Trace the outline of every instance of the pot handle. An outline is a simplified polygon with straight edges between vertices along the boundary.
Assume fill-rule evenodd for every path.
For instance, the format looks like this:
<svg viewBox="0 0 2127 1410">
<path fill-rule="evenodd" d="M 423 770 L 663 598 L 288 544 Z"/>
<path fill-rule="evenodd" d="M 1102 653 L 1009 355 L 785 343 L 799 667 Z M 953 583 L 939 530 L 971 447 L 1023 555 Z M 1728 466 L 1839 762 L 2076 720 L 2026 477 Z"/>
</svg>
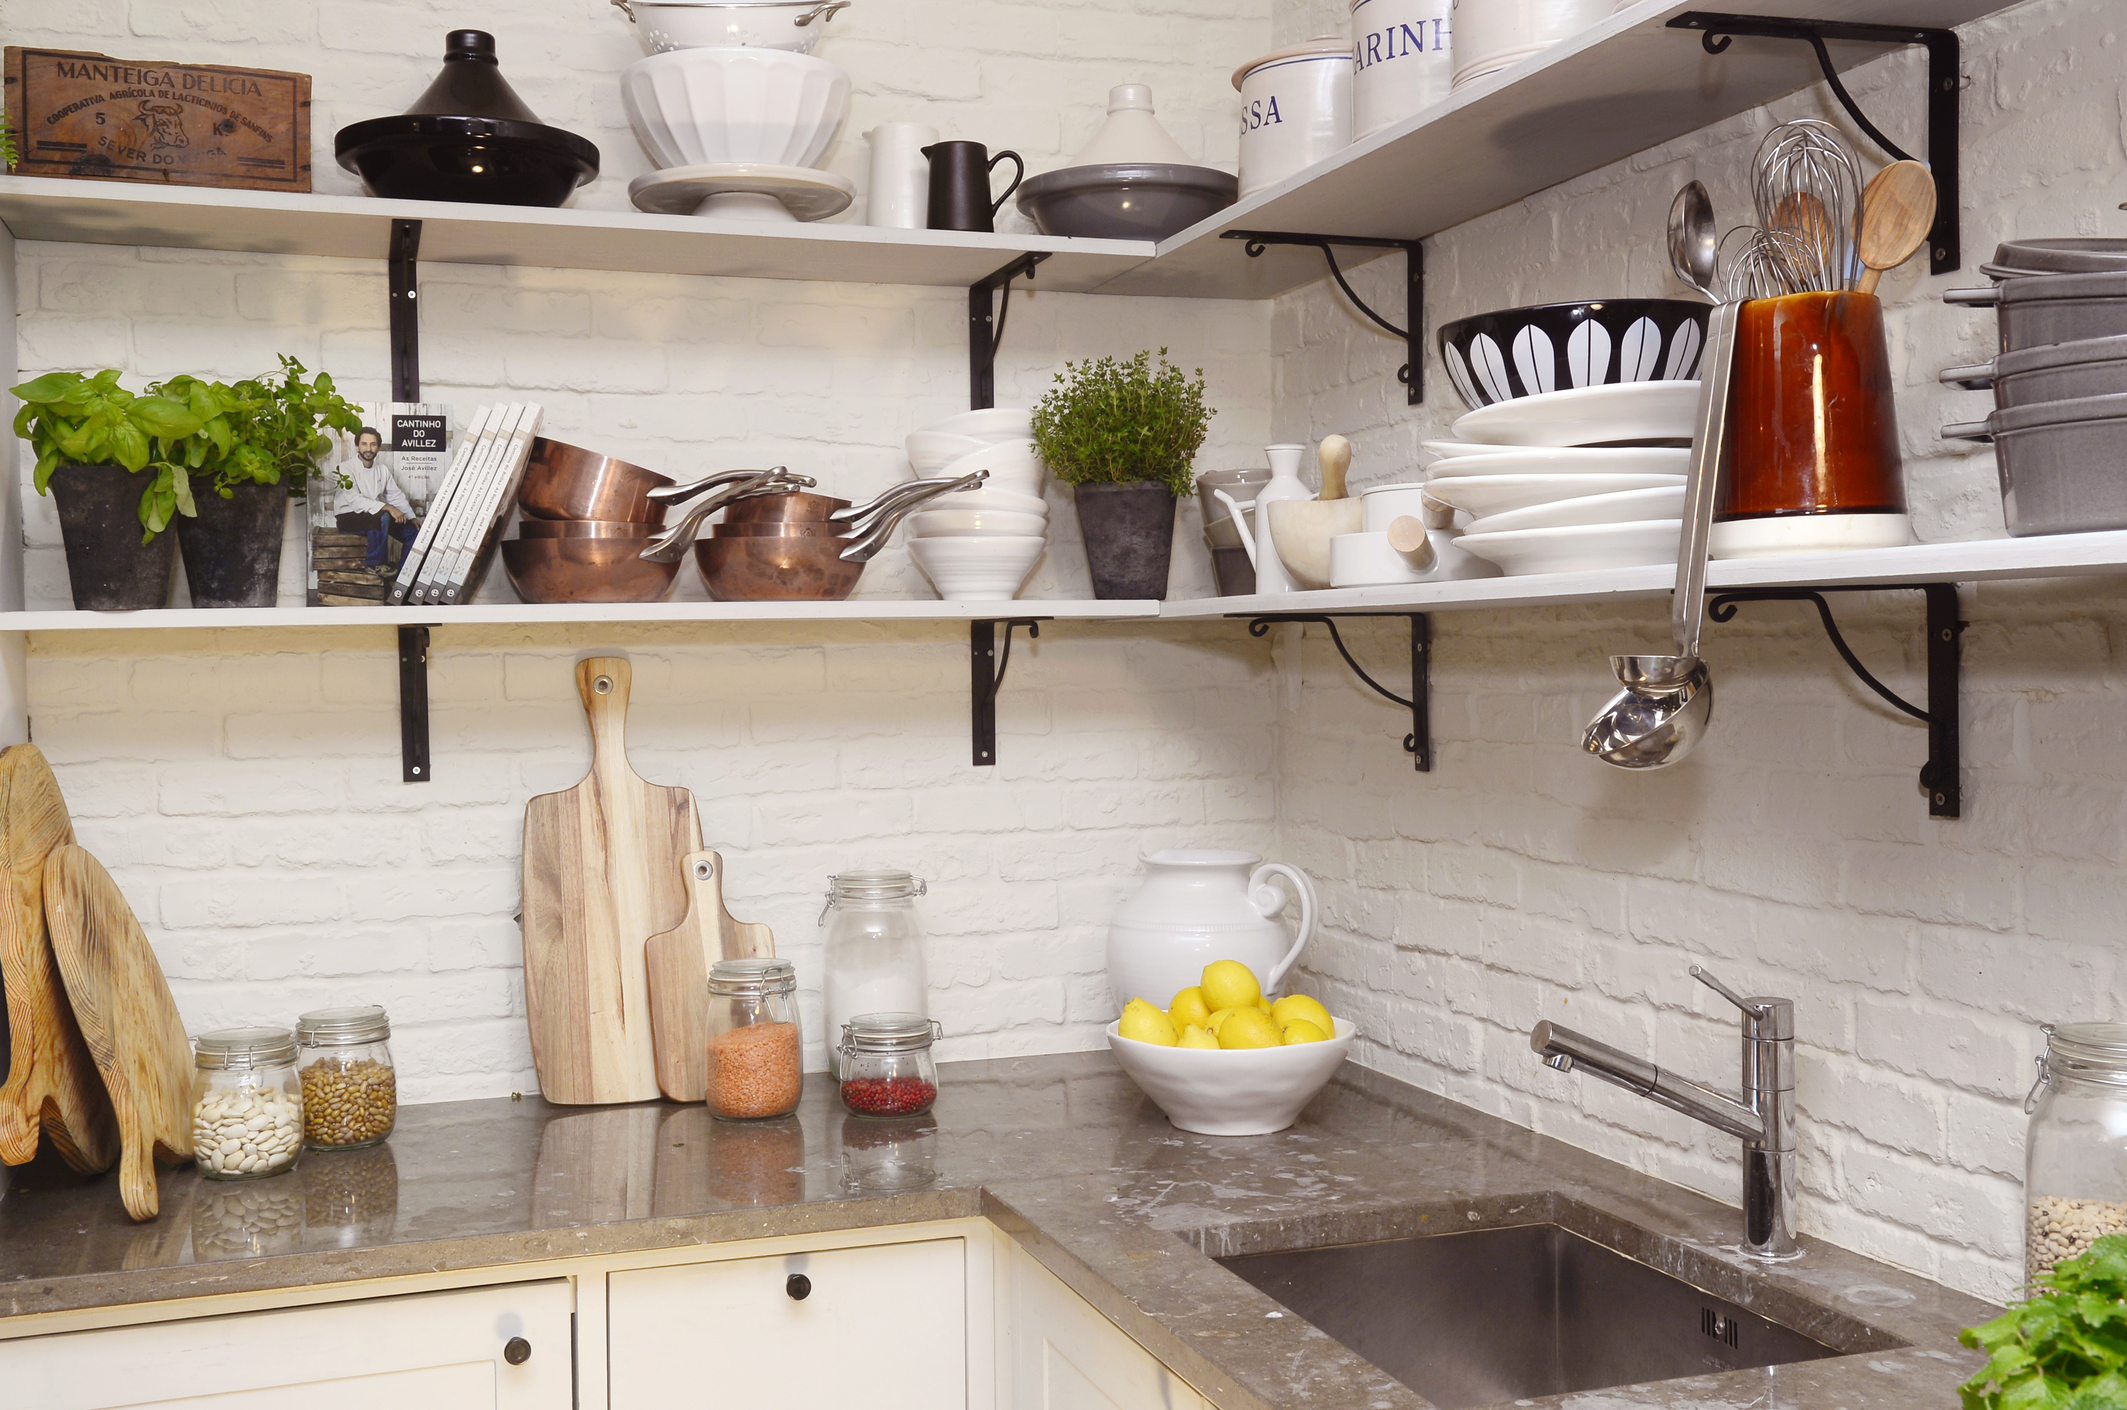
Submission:
<svg viewBox="0 0 2127 1410">
<path fill-rule="evenodd" d="M 1012 162 L 1015 168 L 1015 176 L 1003 194 L 995 199 L 990 208 L 993 217 L 1018 188 L 1024 177 L 1024 163 L 1019 154 L 1010 150 L 1002 150 L 990 160 L 988 170 L 993 173 L 996 165 L 1008 159 Z"/>
<path fill-rule="evenodd" d="M 1248 522 L 1240 505 L 1222 488 L 1212 487 L 1213 495 L 1226 506 L 1237 531 L 1237 536 L 1245 551 L 1252 568 L 1257 567 L 1257 551 L 1253 534 L 1247 532 Z"/>
<path fill-rule="evenodd" d="M 1272 874 L 1281 875 L 1290 881 L 1300 901 L 1301 911 L 1297 938 L 1289 951 L 1273 968 L 1263 982 L 1265 992 L 1276 991 L 1311 939 L 1314 932 L 1317 906 L 1314 889 L 1308 875 L 1294 867 L 1280 863 L 1264 863 L 1251 874 L 1248 885 L 1252 903 L 1258 887 L 1267 885 L 1266 878 Z M 1263 912 L 1267 915 L 1276 915 L 1278 906 Z"/>
<path fill-rule="evenodd" d="M 816 19 L 821 20 L 823 24 L 831 20 L 836 13 L 849 7 L 851 0 L 825 0 L 794 20 L 794 27 L 805 27 Z M 624 0 L 612 0 L 612 3 L 621 4 Z"/>
<path fill-rule="evenodd" d="M 632 22 L 636 19 L 628 0 L 610 0 L 611 5 L 621 10 Z"/>
</svg>

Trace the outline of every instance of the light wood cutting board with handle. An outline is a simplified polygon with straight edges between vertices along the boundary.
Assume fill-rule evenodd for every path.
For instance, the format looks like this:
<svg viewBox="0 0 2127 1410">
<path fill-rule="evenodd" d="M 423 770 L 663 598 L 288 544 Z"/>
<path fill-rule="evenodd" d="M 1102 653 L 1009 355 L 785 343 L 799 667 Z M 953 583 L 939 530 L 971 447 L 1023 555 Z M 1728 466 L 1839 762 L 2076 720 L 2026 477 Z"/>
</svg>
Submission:
<svg viewBox="0 0 2127 1410">
<path fill-rule="evenodd" d="M 700 1102 L 706 1097 L 709 969 L 717 959 L 774 956 L 774 939 L 768 925 L 736 922 L 723 904 L 723 860 L 715 850 L 698 850 L 685 856 L 681 869 L 691 898 L 687 915 L 677 928 L 651 937 L 647 945 L 651 1011 L 658 1085 L 665 1096 L 680 1102 Z"/>
<path fill-rule="evenodd" d="M 659 1097 L 645 952 L 648 937 L 674 927 L 688 912 L 681 860 L 701 847 L 699 824 L 688 789 L 649 784 L 626 761 L 624 728 L 633 671 L 622 657 L 592 657 L 578 663 L 576 677 L 592 736 L 592 769 L 574 789 L 535 797 L 527 804 L 523 854 L 523 930 L 527 1015 L 542 1096 L 561 1105 L 654 1101 Z"/>
<path fill-rule="evenodd" d="M 160 1209 L 155 1163 L 175 1164 L 191 1159 L 194 1149 L 191 1114 L 194 1063 L 183 1024 L 161 967 L 129 904 L 103 866 L 79 845 L 63 844 L 52 849 L 45 863 L 43 896 L 54 954 L 79 1028 L 114 1109 L 122 1150 L 118 1175 L 122 1202 L 136 1222 L 155 1218 Z"/>
<path fill-rule="evenodd" d="M 0 1163 L 19 1165 L 35 1157 L 40 1131 L 49 1136 L 65 1162 L 79 1173 L 92 1174 L 108 1169 L 119 1158 L 120 1146 L 110 1103 L 77 1027 L 53 959 L 43 903 L 44 864 L 51 849 L 74 839 L 61 791 L 39 749 L 25 743 L 0 751 L 0 966 L 9 1014 L 11 1058 L 7 1081 L 0 1089 Z"/>
</svg>

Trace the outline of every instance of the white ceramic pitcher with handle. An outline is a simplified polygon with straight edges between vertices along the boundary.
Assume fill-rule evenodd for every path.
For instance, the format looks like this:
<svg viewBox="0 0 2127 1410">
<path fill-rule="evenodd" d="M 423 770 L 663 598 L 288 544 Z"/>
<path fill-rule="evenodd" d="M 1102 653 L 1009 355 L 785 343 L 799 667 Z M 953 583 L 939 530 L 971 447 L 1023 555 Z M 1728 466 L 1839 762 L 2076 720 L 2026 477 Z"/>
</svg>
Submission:
<svg viewBox="0 0 2127 1410">
<path fill-rule="evenodd" d="M 1147 874 L 1143 885 L 1120 905 L 1111 923 L 1107 949 L 1108 976 L 1118 1011 L 1129 999 L 1140 996 L 1164 1010 L 1178 991 L 1199 983 L 1205 966 L 1220 959 L 1240 960 L 1256 974 L 1266 994 L 1275 994 L 1313 935 L 1316 913 L 1314 887 L 1304 872 L 1282 863 L 1264 863 L 1258 855 L 1240 850 L 1163 849 L 1141 858 Z M 1268 880 L 1273 874 L 1287 879 L 1301 906 L 1296 936 L 1288 930 L 1280 917 L 1288 902 L 1286 892 Z"/>
</svg>

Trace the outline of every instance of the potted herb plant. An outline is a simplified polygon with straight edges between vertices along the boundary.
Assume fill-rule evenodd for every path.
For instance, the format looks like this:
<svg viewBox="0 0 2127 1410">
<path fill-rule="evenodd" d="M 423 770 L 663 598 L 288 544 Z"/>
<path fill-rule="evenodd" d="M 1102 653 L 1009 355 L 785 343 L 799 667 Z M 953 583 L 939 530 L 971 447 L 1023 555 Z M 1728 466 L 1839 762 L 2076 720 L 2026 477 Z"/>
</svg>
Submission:
<svg viewBox="0 0 2127 1410">
<path fill-rule="evenodd" d="M 108 368 L 90 377 L 76 372 L 51 373 L 10 389 L 22 403 L 14 424 L 15 435 L 29 441 L 36 456 L 34 487 L 56 497 L 75 607 L 86 610 L 134 610 L 164 606 L 169 595 L 173 564 L 172 543 L 163 531 L 190 496 L 179 467 L 206 419 L 192 405 L 164 394 L 137 395 L 119 386 L 120 372 Z"/>
<path fill-rule="evenodd" d="M 278 374 L 223 385 L 181 376 L 151 389 L 205 413 L 201 430 L 187 446 L 187 464 L 176 473 L 185 481 L 189 500 L 175 526 L 193 603 L 197 607 L 273 606 L 276 600 L 287 507 L 291 497 L 300 498 L 319 457 L 332 443 L 324 428 L 353 432 L 362 424 L 356 409 L 337 394 L 330 376 L 322 372 L 307 380 L 304 365 L 282 354 Z M 205 493 L 190 482 L 204 476 Z"/>
<path fill-rule="evenodd" d="M 1125 362 L 1105 358 L 1067 366 L 1032 414 L 1033 435 L 1045 463 L 1061 479 L 1072 486 L 1097 599 L 1165 599 L 1170 565 L 1176 495 L 1190 493 L 1192 463 L 1207 434 L 1211 411 L 1203 405 L 1204 380 L 1200 368 L 1193 383 L 1167 361 L 1162 347 L 1156 371 L 1146 351 Z"/>
</svg>

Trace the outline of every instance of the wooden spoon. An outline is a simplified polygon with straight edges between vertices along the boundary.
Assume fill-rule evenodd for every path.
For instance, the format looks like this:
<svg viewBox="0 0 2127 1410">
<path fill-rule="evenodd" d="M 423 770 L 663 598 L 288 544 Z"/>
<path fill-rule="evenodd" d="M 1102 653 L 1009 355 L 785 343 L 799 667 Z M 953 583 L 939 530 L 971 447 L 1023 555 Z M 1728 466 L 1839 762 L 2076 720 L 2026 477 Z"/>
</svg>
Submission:
<svg viewBox="0 0 2127 1410">
<path fill-rule="evenodd" d="M 1318 447 L 1318 459 L 1321 475 L 1321 488 L 1317 497 L 1320 502 L 1347 498 L 1346 475 L 1352 456 L 1351 444 L 1345 436 L 1333 434 L 1324 438 Z"/>
<path fill-rule="evenodd" d="M 1934 178 L 1926 166 L 1916 161 L 1902 160 L 1882 169 L 1869 182 L 1863 194 L 1862 228 L 1859 253 L 1864 270 L 1856 286 L 1857 293 L 1873 294 L 1883 272 L 1904 263 L 1924 245 L 1935 219 L 1937 195 Z"/>
</svg>

